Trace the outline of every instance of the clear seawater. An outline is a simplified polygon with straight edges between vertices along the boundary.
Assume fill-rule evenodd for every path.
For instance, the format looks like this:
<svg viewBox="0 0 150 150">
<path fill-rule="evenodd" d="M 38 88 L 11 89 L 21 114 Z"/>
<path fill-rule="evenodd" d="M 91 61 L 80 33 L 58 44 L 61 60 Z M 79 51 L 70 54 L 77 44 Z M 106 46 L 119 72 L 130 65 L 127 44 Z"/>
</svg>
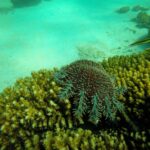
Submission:
<svg viewBox="0 0 150 150">
<path fill-rule="evenodd" d="M 129 11 L 128 13 L 120 14 L 114 12 L 121 7 L 126 6 L 132 7 L 137 5 L 150 6 L 150 1 L 148 0 L 98 0 L 53 0 L 49 1 L 43 0 L 39 4 L 31 7 L 16 8 L 7 12 L 1 12 L 0 15 L 0 91 L 4 88 L 11 84 L 19 77 L 23 77 L 27 75 L 30 75 L 31 71 L 34 71 L 45 68 L 49 69 L 53 67 L 60 67 L 75 60 L 81 58 L 81 53 L 79 56 L 79 50 L 89 50 L 92 58 L 93 54 L 97 50 L 99 55 L 95 60 L 100 61 L 105 58 L 116 55 L 124 55 L 133 53 L 138 51 L 138 49 L 128 48 L 127 46 L 139 38 L 147 34 L 147 29 L 140 29 L 136 27 L 135 23 L 130 21 L 136 14 L 136 12 Z M 1 0 L 0 5 L 0 9 L 3 2 Z"/>
</svg>

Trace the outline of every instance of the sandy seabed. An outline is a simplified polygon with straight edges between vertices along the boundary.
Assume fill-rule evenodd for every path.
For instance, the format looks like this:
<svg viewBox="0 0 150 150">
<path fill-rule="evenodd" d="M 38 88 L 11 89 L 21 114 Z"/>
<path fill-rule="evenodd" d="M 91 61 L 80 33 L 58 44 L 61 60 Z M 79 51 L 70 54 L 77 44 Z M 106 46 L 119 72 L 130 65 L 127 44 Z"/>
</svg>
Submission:
<svg viewBox="0 0 150 150">
<path fill-rule="evenodd" d="M 143 6 L 150 6 L 150 2 L 146 0 L 126 0 L 122 2 L 118 0 L 110 0 L 103 2 L 96 0 L 90 1 L 92 0 L 59 0 L 45 1 L 43 0 L 38 6 L 15 9 L 5 14 L 3 13 L 0 14 L 0 92 L 5 87 L 10 85 L 19 77 L 23 77 L 30 74 L 32 72 L 44 68 L 60 67 L 72 61 L 80 58 L 78 54 L 79 49 L 85 49 L 91 47 L 91 50 L 95 49 L 101 53 L 99 60 L 116 55 L 124 55 L 136 52 L 139 49 L 127 48 L 127 46 L 138 38 L 146 34 L 148 30 L 144 29 L 138 29 L 133 22 L 130 21 L 137 13 L 130 11 L 124 14 L 117 14 L 115 10 L 123 6 L 127 6 L 132 7 L 139 4 Z"/>
</svg>

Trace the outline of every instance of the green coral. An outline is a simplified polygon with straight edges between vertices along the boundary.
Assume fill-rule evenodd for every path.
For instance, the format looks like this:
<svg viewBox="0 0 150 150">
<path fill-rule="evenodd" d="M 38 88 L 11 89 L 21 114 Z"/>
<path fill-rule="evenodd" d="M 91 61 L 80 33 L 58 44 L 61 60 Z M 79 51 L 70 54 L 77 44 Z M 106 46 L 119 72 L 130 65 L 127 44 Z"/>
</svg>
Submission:
<svg viewBox="0 0 150 150">
<path fill-rule="evenodd" d="M 107 72 L 116 76 L 116 84 L 119 86 L 123 86 L 127 88 L 127 90 L 126 94 L 119 97 L 120 101 L 124 102 L 127 108 L 130 117 L 133 118 L 139 123 L 142 122 L 142 127 L 145 128 L 148 126 L 149 122 L 149 118 L 147 116 L 145 119 L 146 114 L 150 113 L 150 108 L 149 110 L 150 102 L 149 104 L 150 92 L 150 60 L 149 60 L 147 55 L 144 55 L 144 53 L 140 54 L 131 56 L 119 56 L 107 59 L 109 60 L 102 63 Z"/>
<path fill-rule="evenodd" d="M 27 78 L 17 80 L 14 86 L 9 88 L 6 88 L 0 96 L 0 105 L 1 109 L 0 124 L 0 145 L 7 146 L 5 147 L 7 150 L 9 145 L 13 145 L 16 150 L 18 146 L 21 147 L 23 141 L 26 146 L 25 143 L 29 141 L 32 136 L 38 133 L 40 136 L 42 132 L 49 130 L 57 129 L 61 128 L 62 129 L 66 127 L 71 129 L 72 125 L 70 107 L 71 107 L 69 101 L 66 99 L 60 102 L 59 99 L 56 99 L 58 91 L 61 89 L 57 86 L 53 79 L 53 71 L 42 70 L 37 73 L 32 73 L 32 77 L 25 77 Z M 63 113 L 62 109 L 66 109 Z"/>
<path fill-rule="evenodd" d="M 150 48 L 147 49 L 142 52 L 142 53 L 146 59 L 150 61 Z M 149 44 L 150 44 L 150 43 L 149 42 Z"/>
<path fill-rule="evenodd" d="M 122 134 L 119 135 L 118 133 L 112 131 L 108 132 L 106 131 L 102 131 L 97 134 L 93 134 L 91 130 L 84 130 L 80 128 L 76 129 L 78 130 L 71 130 L 61 131 L 58 133 L 53 133 L 48 131 L 46 134 L 46 137 L 44 141 L 45 144 L 44 145 L 48 147 L 44 148 L 47 150 L 52 149 L 66 149 L 77 150 L 79 149 L 84 150 L 88 149 L 92 150 L 99 149 L 105 150 L 110 149 L 119 149 L 117 150 L 127 149 L 127 145 Z M 49 143 L 53 143 L 54 144 L 49 144 Z M 48 142 L 48 146 L 46 145 Z"/>
<path fill-rule="evenodd" d="M 124 103 L 128 115 L 134 123 L 138 126 L 139 130 L 135 131 L 128 127 L 128 123 L 121 115 L 117 115 L 118 124 L 114 126 L 113 124 L 106 126 L 106 122 L 102 122 L 96 126 L 92 124 L 89 124 L 93 127 L 88 126 L 84 119 L 75 119 L 72 112 L 73 105 L 71 104 L 70 99 L 59 99 L 58 94 L 62 87 L 58 86 L 54 79 L 55 70 L 41 70 L 38 72 L 33 72 L 32 76 L 17 80 L 14 86 L 5 89 L 0 95 L 0 149 L 3 150 L 13 149 L 18 150 L 48 150 L 53 149 L 57 150 L 61 149 L 64 150 L 71 149 L 75 150 L 80 149 L 92 149 L 90 150 L 99 149 L 115 149 L 119 150 L 138 149 L 150 149 L 149 133 L 150 134 L 149 122 L 150 118 L 146 115 L 150 113 L 150 104 L 149 100 L 150 96 L 150 60 L 146 53 L 142 53 L 142 54 L 130 56 L 119 56 L 111 58 L 102 62 L 102 64 L 108 73 L 116 76 L 116 84 L 119 86 L 125 86 L 127 90 L 124 95 L 121 95 L 117 98 Z"/>
</svg>

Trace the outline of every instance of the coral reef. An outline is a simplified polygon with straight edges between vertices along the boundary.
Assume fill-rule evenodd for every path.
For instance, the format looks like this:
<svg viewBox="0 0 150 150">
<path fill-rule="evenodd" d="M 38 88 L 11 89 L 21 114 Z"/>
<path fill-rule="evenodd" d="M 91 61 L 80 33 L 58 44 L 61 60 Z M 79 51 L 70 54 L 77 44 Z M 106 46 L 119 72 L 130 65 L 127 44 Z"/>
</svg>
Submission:
<svg viewBox="0 0 150 150">
<path fill-rule="evenodd" d="M 127 89 L 127 93 L 126 93 L 119 98 L 121 101 L 125 102 L 127 109 L 127 111 L 130 117 L 133 118 L 137 125 L 144 129 L 148 129 L 150 117 L 149 119 L 148 115 L 145 119 L 146 114 L 150 113 L 149 105 L 150 106 L 149 100 L 150 96 L 150 60 L 146 53 L 142 53 L 137 55 L 130 56 L 126 56 L 114 57 L 107 60 L 109 61 L 105 61 L 104 60 L 103 65 L 107 72 L 116 76 L 116 84 L 119 86 L 125 86 Z"/>
<path fill-rule="evenodd" d="M 54 131 L 55 129 L 72 128 L 72 121 L 70 110 L 70 103 L 67 99 L 62 101 L 57 98 L 57 94 L 60 89 L 56 84 L 53 79 L 53 71 L 42 70 L 37 73 L 33 72 L 31 77 L 25 77 L 27 78 L 17 80 L 14 86 L 10 88 L 6 88 L 0 96 L 0 113 L 2 114 L 0 117 L 0 145 L 1 149 L 16 149 L 22 149 L 30 147 L 33 135 L 37 140 L 37 134 L 41 137 L 44 131 Z"/>
<path fill-rule="evenodd" d="M 56 73 L 56 79 L 57 83 L 61 85 L 63 87 L 61 91 L 60 92 L 60 96 L 63 100 L 65 98 L 72 99 L 74 106 L 74 113 L 75 117 L 80 118 L 84 116 L 84 115 L 88 115 L 91 122 L 98 123 L 101 118 L 104 117 L 114 120 L 115 119 L 115 115 L 118 110 L 123 112 L 123 106 L 116 98 L 117 94 L 117 89 L 109 76 L 105 71 L 101 65 L 95 62 L 88 60 L 78 60 L 62 68 L 61 69 L 61 70 Z"/>
<path fill-rule="evenodd" d="M 111 131 L 110 132 L 104 131 L 99 132 L 98 135 L 92 133 L 92 131 L 88 130 L 84 130 L 80 128 L 76 130 L 66 130 L 66 132 L 62 131 L 58 133 L 55 136 L 54 134 L 50 132 L 46 133 L 47 134 L 44 142 L 46 146 L 46 143 L 54 143 L 48 145 L 47 150 L 50 149 L 70 149 L 75 150 L 79 149 L 84 150 L 90 149 L 91 150 L 100 149 L 104 150 L 111 149 L 124 149 L 126 150 L 127 148 L 126 141 L 125 143 L 124 137 L 121 133 L 120 136 L 118 133 Z M 48 136 L 49 133 L 49 138 Z M 117 137 L 118 135 L 118 139 Z"/>
<path fill-rule="evenodd" d="M 150 48 L 147 49 L 142 52 L 142 53 L 145 57 L 146 59 L 150 60 Z"/>
<path fill-rule="evenodd" d="M 130 9 L 130 7 L 129 6 L 126 6 L 122 7 L 115 11 L 118 13 L 121 14 L 127 13 Z"/>
<path fill-rule="evenodd" d="M 118 124 L 114 127 L 112 123 L 108 126 L 98 127 L 104 122 L 100 122 L 96 127 L 94 124 L 89 124 L 94 128 L 90 128 L 84 119 L 75 119 L 72 112 L 75 104 L 71 102 L 72 98 L 65 98 L 61 99 L 58 95 L 63 88 L 54 81 L 55 73 L 59 71 L 57 69 L 51 70 L 41 70 L 37 72 L 33 72 L 31 77 L 26 77 L 22 79 L 18 79 L 14 85 L 5 89 L 0 95 L 0 150 L 7 150 L 50 150 L 70 149 L 74 150 L 81 149 L 81 150 L 88 149 L 94 150 L 95 149 L 110 149 L 115 150 L 141 149 L 146 150 L 150 149 L 150 143 L 149 139 L 150 131 L 149 125 L 150 121 L 149 115 L 150 111 L 150 57 L 147 56 L 150 52 L 144 52 L 138 55 L 126 56 L 116 56 L 102 62 L 102 65 L 108 73 L 114 75 L 116 79 L 114 82 L 116 82 L 117 86 L 124 86 L 128 89 L 124 94 L 118 95 L 118 99 L 124 104 L 126 113 L 130 116 L 131 120 L 139 127 L 138 131 L 135 131 L 130 128 L 125 120 L 121 115 L 117 115 Z M 101 65 L 98 65 L 102 70 Z"/>
</svg>

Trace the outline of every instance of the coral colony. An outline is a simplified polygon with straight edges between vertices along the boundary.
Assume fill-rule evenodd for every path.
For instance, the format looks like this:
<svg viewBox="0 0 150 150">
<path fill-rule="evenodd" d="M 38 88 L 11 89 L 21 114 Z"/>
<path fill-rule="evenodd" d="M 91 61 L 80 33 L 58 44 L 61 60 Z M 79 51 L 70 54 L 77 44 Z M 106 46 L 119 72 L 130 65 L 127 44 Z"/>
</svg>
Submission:
<svg viewBox="0 0 150 150">
<path fill-rule="evenodd" d="M 116 56 L 102 62 L 101 65 L 91 61 L 77 61 L 58 70 L 41 70 L 37 72 L 32 72 L 32 76 L 17 80 L 15 84 L 11 87 L 6 88 L 0 95 L 0 148 L 3 150 L 13 149 L 11 150 L 51 150 L 70 149 L 75 150 L 79 149 L 83 150 L 87 149 L 94 150 L 99 149 L 106 150 L 108 149 L 117 150 L 139 149 L 143 150 L 150 149 L 150 144 L 148 136 L 150 132 L 149 127 L 149 116 L 146 115 L 150 113 L 149 105 L 150 91 L 150 57 L 147 57 L 150 53 L 147 52 L 129 56 Z M 104 126 L 98 128 L 98 131 L 88 128 L 87 123 L 87 121 L 81 118 L 79 122 L 73 119 L 76 117 L 82 117 L 85 113 L 91 119 L 96 122 L 100 122 L 97 126 L 103 123 L 100 119 L 102 115 L 107 118 L 112 119 L 115 114 L 111 115 L 110 112 L 114 113 L 121 108 L 122 104 L 118 102 L 123 102 L 126 112 L 134 124 L 138 125 L 139 130 L 136 131 L 129 127 L 129 121 L 131 120 L 124 119 L 120 113 L 116 114 L 117 124 L 116 129 L 112 125 L 108 127 Z M 115 82 L 118 87 L 126 87 L 127 91 L 123 94 L 117 96 L 114 85 L 105 70 L 111 75 L 117 76 Z M 72 113 L 72 108 L 76 109 L 73 117 Z M 111 98 L 116 96 L 119 101 Z M 80 124 L 87 126 L 85 129 Z"/>
</svg>

